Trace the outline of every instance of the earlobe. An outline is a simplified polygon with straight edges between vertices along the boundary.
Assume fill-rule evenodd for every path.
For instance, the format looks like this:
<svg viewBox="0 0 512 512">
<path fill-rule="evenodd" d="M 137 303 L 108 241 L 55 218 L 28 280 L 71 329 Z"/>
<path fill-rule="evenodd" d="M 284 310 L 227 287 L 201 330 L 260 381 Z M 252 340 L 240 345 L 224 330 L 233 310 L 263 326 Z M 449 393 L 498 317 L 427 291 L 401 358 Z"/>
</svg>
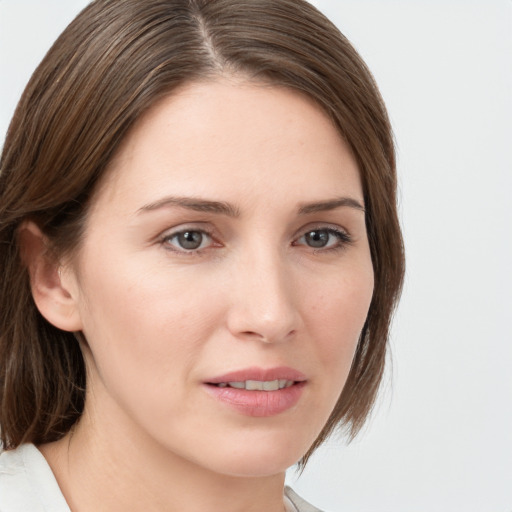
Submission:
<svg viewBox="0 0 512 512">
<path fill-rule="evenodd" d="M 65 271 L 58 260 L 49 249 L 47 239 L 38 226 L 33 221 L 27 221 L 20 226 L 18 233 L 22 259 L 28 270 L 32 294 L 36 305 L 43 317 L 56 327 L 63 330 L 72 332 L 81 330 L 82 326 L 75 294 L 71 286 L 71 279 L 65 279 Z"/>
</svg>

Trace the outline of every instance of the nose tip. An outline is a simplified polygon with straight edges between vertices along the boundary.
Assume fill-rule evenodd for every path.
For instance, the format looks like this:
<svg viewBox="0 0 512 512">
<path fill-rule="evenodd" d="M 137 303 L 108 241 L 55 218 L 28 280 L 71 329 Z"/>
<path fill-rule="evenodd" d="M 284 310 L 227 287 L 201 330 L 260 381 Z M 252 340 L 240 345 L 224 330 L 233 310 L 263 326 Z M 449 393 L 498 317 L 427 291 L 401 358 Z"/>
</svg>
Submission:
<svg viewBox="0 0 512 512">
<path fill-rule="evenodd" d="M 292 337 L 296 331 L 292 325 L 292 323 L 289 319 L 282 317 L 277 319 L 277 315 L 272 317 L 264 316 L 256 317 L 255 315 L 251 316 L 246 312 L 239 311 L 238 318 L 234 319 L 232 314 L 229 327 L 234 336 L 241 339 L 254 340 L 259 341 L 265 344 L 271 344 L 285 341 Z"/>
<path fill-rule="evenodd" d="M 286 272 L 277 264 L 259 271 L 253 266 L 237 280 L 237 291 L 234 295 L 228 315 L 228 328 L 235 337 L 248 340 L 255 340 L 268 344 L 287 341 L 295 335 L 299 326 L 300 317 L 297 305 L 297 298 L 293 288 L 293 280 L 287 279 Z"/>
<path fill-rule="evenodd" d="M 260 319 L 259 325 L 254 327 L 255 330 L 235 331 L 236 335 L 240 338 L 253 339 L 261 342 L 265 344 L 270 344 L 285 341 L 290 338 L 295 334 L 295 329 L 290 329 L 286 326 L 281 327 L 273 320 L 269 320 L 265 321 Z"/>
</svg>

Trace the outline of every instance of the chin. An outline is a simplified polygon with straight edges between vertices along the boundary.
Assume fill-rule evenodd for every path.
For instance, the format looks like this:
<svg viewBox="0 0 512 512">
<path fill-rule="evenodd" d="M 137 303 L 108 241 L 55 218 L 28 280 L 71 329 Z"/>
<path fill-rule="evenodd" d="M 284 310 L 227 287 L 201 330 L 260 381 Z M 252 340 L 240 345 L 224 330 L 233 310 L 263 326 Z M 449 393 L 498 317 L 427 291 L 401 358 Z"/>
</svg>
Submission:
<svg viewBox="0 0 512 512">
<path fill-rule="evenodd" d="M 215 451 L 205 455 L 209 460 L 210 469 L 216 472 L 230 476 L 243 477 L 264 477 L 283 473 L 290 467 L 297 463 L 308 449 L 312 442 L 302 440 L 296 433 L 289 433 L 285 436 L 272 436 L 258 435 L 250 436 L 240 442 L 222 443 L 217 445 Z"/>
<path fill-rule="evenodd" d="M 256 456 L 241 457 L 236 460 L 230 459 L 223 461 L 217 469 L 216 472 L 233 477 L 256 478 L 262 478 L 285 473 L 287 469 L 294 465 L 301 458 L 302 454 L 295 457 L 287 457 L 280 456 L 276 457 L 276 453 L 265 457 L 259 454 Z"/>
</svg>

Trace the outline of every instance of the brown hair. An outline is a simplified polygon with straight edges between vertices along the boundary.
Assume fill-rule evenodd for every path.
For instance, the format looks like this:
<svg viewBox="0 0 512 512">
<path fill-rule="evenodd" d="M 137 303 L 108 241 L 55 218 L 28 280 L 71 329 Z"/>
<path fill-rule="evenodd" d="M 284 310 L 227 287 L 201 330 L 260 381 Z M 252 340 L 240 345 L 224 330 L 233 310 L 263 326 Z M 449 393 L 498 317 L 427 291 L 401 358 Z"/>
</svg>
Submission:
<svg viewBox="0 0 512 512">
<path fill-rule="evenodd" d="M 81 416 L 85 395 L 85 366 L 75 334 L 56 329 L 41 316 L 32 299 L 28 273 L 22 261 L 16 232 L 23 220 L 34 219 L 48 239 L 55 254 L 71 253 L 79 246 L 89 199 L 125 134 L 146 110 L 180 85 L 226 73 L 238 73 L 302 92 L 317 102 L 327 112 L 351 148 L 358 163 L 363 184 L 367 226 L 375 279 L 373 298 L 347 383 L 327 424 L 303 460 L 340 424 L 352 437 L 358 432 L 372 407 L 383 373 L 390 319 L 401 288 L 404 268 L 403 247 L 396 209 L 395 155 L 390 125 L 380 94 L 368 69 L 345 37 L 316 8 L 301 0 L 97 0 L 84 9 L 57 40 L 31 78 L 17 108 L 7 134 L 0 163 L 0 411 L 1 440 L 5 448 L 13 448 L 24 442 L 45 443 L 61 438 Z"/>
</svg>

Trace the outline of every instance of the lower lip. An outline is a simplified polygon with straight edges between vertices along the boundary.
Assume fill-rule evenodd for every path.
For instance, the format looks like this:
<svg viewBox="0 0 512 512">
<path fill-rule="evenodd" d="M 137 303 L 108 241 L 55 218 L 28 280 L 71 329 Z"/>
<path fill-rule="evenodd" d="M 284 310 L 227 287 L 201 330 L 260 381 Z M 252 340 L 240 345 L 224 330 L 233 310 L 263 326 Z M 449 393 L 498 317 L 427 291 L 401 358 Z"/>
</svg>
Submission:
<svg viewBox="0 0 512 512">
<path fill-rule="evenodd" d="M 306 382 L 299 382 L 289 387 L 274 391 L 250 391 L 243 389 L 239 389 L 228 387 L 221 388 L 213 385 L 205 384 L 205 387 L 208 393 L 235 410 L 247 416 L 260 417 L 266 417 L 278 415 L 292 408 L 299 400 L 302 394 Z"/>
</svg>

